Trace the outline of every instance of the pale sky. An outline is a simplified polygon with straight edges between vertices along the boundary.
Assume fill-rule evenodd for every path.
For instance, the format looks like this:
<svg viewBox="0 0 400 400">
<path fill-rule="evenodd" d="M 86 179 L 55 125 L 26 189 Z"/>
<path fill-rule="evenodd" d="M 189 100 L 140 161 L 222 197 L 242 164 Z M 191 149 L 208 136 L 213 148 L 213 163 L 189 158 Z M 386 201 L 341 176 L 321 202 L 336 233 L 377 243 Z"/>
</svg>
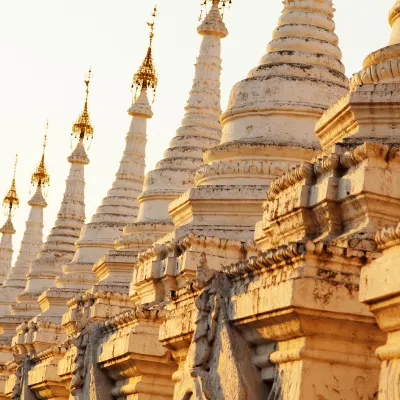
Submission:
<svg viewBox="0 0 400 400">
<path fill-rule="evenodd" d="M 44 238 L 48 234 L 55 220 L 61 201 L 70 164 L 66 160 L 71 151 L 70 146 L 71 125 L 81 111 L 84 100 L 84 77 L 90 65 L 94 74 L 89 104 L 95 136 L 88 154 L 91 162 L 86 168 L 86 216 L 88 221 L 111 185 L 121 157 L 130 120 L 126 112 L 131 100 L 130 88 L 132 76 L 142 61 L 148 45 L 148 28 L 146 24 L 154 5 L 154 1 L 128 0 L 0 0 L 0 50 L 1 54 L 0 95 L 1 174 L 0 185 L 0 196 L 4 196 L 10 186 L 15 152 L 21 157 L 17 173 L 17 189 L 22 203 L 14 218 L 17 233 L 14 237 L 14 259 L 17 254 L 29 211 L 30 177 L 40 159 L 45 122 L 49 118 L 49 139 L 46 160 L 51 179 L 45 214 Z M 196 30 L 200 8 L 200 0 L 157 0 L 159 8 L 154 45 L 155 64 L 159 75 L 158 94 L 153 108 L 154 116 L 148 125 L 147 170 L 153 169 L 179 125 L 194 73 L 193 65 L 199 48 L 200 38 Z M 231 87 L 246 76 L 247 72 L 256 65 L 264 53 L 282 8 L 282 0 L 233 0 L 233 6 L 225 13 L 225 21 L 231 34 L 223 41 L 222 109 L 225 109 Z M 365 55 L 386 45 L 391 34 L 386 17 L 395 0 L 336 0 L 336 25 L 348 77 L 359 70 Z M 4 223 L 5 217 L 0 215 L 0 225 Z"/>
</svg>

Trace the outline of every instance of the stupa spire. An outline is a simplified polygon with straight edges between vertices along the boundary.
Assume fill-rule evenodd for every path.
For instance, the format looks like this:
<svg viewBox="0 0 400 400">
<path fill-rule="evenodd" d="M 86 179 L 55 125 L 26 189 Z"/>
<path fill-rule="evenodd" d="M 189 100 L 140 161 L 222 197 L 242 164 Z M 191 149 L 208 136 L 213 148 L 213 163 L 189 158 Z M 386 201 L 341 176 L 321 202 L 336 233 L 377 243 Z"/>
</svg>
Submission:
<svg viewBox="0 0 400 400">
<path fill-rule="evenodd" d="M 12 314 L 35 315 L 40 309 L 36 299 L 45 290 L 54 286 L 56 277 L 61 271 L 61 265 L 70 262 L 75 252 L 74 242 L 79 238 L 80 231 L 85 222 L 84 183 L 84 168 L 89 162 L 83 142 L 84 139 L 90 139 L 93 135 L 93 128 L 90 122 L 88 107 L 89 86 L 91 77 L 91 68 L 84 81 L 86 88 L 86 97 L 83 111 L 72 127 L 72 135 L 78 138 L 78 143 L 67 161 L 71 164 L 69 175 L 66 182 L 66 188 L 54 226 L 36 259 L 31 263 L 27 277 L 27 282 L 24 292 L 17 297 L 17 303 L 11 306 Z"/>
<path fill-rule="evenodd" d="M 348 81 L 345 75 L 333 19 L 334 10 L 332 0 L 284 0 L 282 13 L 267 49 L 258 66 L 251 70 L 247 78 L 237 83 L 232 89 L 227 110 L 221 116 L 223 130 L 220 144 L 204 152 L 205 165 L 198 169 L 195 180 L 197 188 L 190 191 L 170 204 L 169 210 L 176 227 L 175 235 L 180 236 L 192 231 L 200 235 L 204 234 L 245 241 L 253 237 L 255 224 L 262 215 L 262 204 L 266 196 L 266 191 L 271 181 L 289 169 L 313 158 L 320 146 L 314 131 L 315 125 L 325 110 L 348 91 Z M 203 210 L 207 202 L 207 213 Z"/>
<path fill-rule="evenodd" d="M 16 160 L 15 158 L 13 177 L 10 189 L 9 190 L 3 200 L 3 206 L 7 217 L 7 221 L 5 225 L 1 228 L 1 232 L 4 233 L 4 230 L 15 230 L 12 226 L 11 218 L 16 210 L 19 206 L 19 198 L 17 194 L 16 187 L 16 170 L 18 162 L 18 155 L 16 155 Z M 9 231 L 6 233 L 10 233 Z"/>
<path fill-rule="evenodd" d="M 48 123 L 46 123 L 46 131 L 44 137 L 42 154 L 40 162 L 32 176 L 31 182 L 36 188 L 32 197 L 28 203 L 30 207 L 29 217 L 26 222 L 26 227 L 21 244 L 20 250 L 14 266 L 9 272 L 1 290 L 0 301 L 0 325 L 5 333 L 3 335 L 14 334 L 16 325 L 18 326 L 19 320 L 9 320 L 9 306 L 15 302 L 18 295 L 22 293 L 26 285 L 26 276 L 28 272 L 30 263 L 34 260 L 39 252 L 42 245 L 43 227 L 43 211 L 47 206 L 42 191 L 45 186 L 49 185 L 50 179 L 44 161 L 45 148 L 47 143 Z"/>
<path fill-rule="evenodd" d="M 86 86 L 86 96 L 83 110 L 76 121 L 73 125 L 71 135 L 75 136 L 81 143 L 85 139 L 87 140 L 92 139 L 94 131 L 93 127 L 90 120 L 90 114 L 88 110 L 88 101 L 90 89 L 90 84 L 92 75 L 92 71 L 91 66 L 84 81 Z"/>
<path fill-rule="evenodd" d="M 16 232 L 12 222 L 12 217 L 15 211 L 19 206 L 19 198 L 16 189 L 16 171 L 18 160 L 18 155 L 16 155 L 12 182 L 9 190 L 4 198 L 3 203 L 5 214 L 7 218 L 5 224 L 1 227 L 0 231 L 2 235 L 0 243 L 0 285 L 4 280 L 11 268 L 13 251 L 12 242 L 12 237 Z"/>
<path fill-rule="evenodd" d="M 152 90 L 153 94 L 153 102 L 154 102 L 158 81 L 157 73 L 154 65 L 152 49 L 155 32 L 155 23 L 157 15 L 157 6 L 155 6 L 152 15 L 152 20 L 146 24 L 150 27 L 149 38 L 149 44 L 147 52 L 145 57 L 140 67 L 133 77 L 132 86 L 133 100 L 137 100 L 138 95 L 144 90 Z"/>
<path fill-rule="evenodd" d="M 195 67 L 195 75 L 181 124 L 164 155 L 163 159 L 158 162 L 155 169 L 146 175 L 142 193 L 139 199 L 139 214 L 136 222 L 124 228 L 124 236 L 116 241 L 117 249 L 129 249 L 135 252 L 147 247 L 160 237 L 172 230 L 173 225 L 168 213 L 168 203 L 194 185 L 194 173 L 203 163 L 202 154 L 204 150 L 213 147 L 219 143 L 221 135 L 221 127 L 219 119 L 221 113 L 220 102 L 221 48 L 221 39 L 227 36 L 228 32 L 224 23 L 218 6 L 221 2 L 213 1 L 211 9 L 198 28 L 198 32 L 202 37 L 199 53 Z"/>
<path fill-rule="evenodd" d="M 93 264 L 108 251 L 114 249 L 114 240 L 122 234 L 123 227 L 135 221 L 138 213 L 137 199 L 142 190 L 144 178 L 145 164 L 145 154 L 147 138 L 147 122 L 153 115 L 148 98 L 148 92 L 153 90 L 153 101 L 158 81 L 152 57 L 152 48 L 155 31 L 155 20 L 157 13 L 157 8 L 155 7 L 152 14 L 152 21 L 148 23 L 150 29 L 149 38 L 149 46 L 143 63 L 133 78 L 132 89 L 134 94 L 132 106 L 127 110 L 132 119 L 126 138 L 126 144 L 115 179 L 110 190 L 102 201 L 96 212 L 82 230 L 80 237 L 76 244 L 76 251 L 71 263 L 63 265 L 63 274 L 57 278 L 57 287 L 70 288 L 80 290 L 91 287 L 96 281 L 92 271 Z"/>
<path fill-rule="evenodd" d="M 31 182 L 31 183 L 33 187 L 37 186 L 37 191 L 40 187 L 40 190 L 45 187 L 49 185 L 50 181 L 50 177 L 47 171 L 47 169 L 45 163 L 45 152 L 47 144 L 48 126 L 48 120 L 46 123 L 46 130 L 44 136 L 43 143 L 43 147 L 42 154 L 40 162 L 35 171 L 32 175 Z"/>
</svg>

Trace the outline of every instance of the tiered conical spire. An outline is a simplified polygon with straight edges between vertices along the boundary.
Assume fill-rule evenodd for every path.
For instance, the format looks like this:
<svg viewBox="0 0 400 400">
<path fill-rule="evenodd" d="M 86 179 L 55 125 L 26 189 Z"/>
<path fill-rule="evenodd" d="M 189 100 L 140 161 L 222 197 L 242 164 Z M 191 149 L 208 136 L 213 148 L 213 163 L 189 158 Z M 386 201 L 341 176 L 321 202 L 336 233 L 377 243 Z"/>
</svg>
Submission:
<svg viewBox="0 0 400 400">
<path fill-rule="evenodd" d="M 14 166 L 14 172 L 11 186 L 3 201 L 3 205 L 7 219 L 5 223 L 0 230 L 2 237 L 0 243 L 0 284 L 3 283 L 11 268 L 13 251 L 12 242 L 12 237 L 16 232 L 12 222 L 12 217 L 15 211 L 19 206 L 19 198 L 16 189 L 16 170 L 18 159 L 17 155 Z"/>
<path fill-rule="evenodd" d="M 248 78 L 236 84 L 232 90 L 227 110 L 221 118 L 224 126 L 221 144 L 225 146 L 236 141 L 267 144 L 271 146 L 280 146 L 295 147 L 299 149 L 312 149 L 320 147 L 314 132 L 315 124 L 322 112 L 348 91 L 348 82 L 341 59 L 342 54 L 338 46 L 338 38 L 334 31 L 333 15 L 334 11 L 332 0 L 283 0 L 284 8 L 272 38 L 267 48 L 267 54 L 262 57 L 260 64 L 249 73 Z M 287 157 L 289 161 L 297 156 L 301 160 L 302 154 Z M 216 158 L 210 156 L 209 160 Z"/>
<path fill-rule="evenodd" d="M 89 162 L 83 142 L 93 135 L 93 128 L 90 122 L 88 107 L 88 100 L 91 69 L 85 82 L 86 88 L 86 98 L 83 110 L 72 129 L 73 134 L 78 140 L 76 147 L 68 159 L 71 164 L 70 172 L 66 182 L 66 188 L 59 212 L 53 228 L 50 233 L 38 256 L 30 266 L 25 289 L 23 293 L 17 297 L 17 303 L 11 306 L 12 314 L 33 315 L 40 309 L 37 303 L 37 297 L 45 290 L 55 285 L 55 278 L 61 271 L 61 265 L 70 262 L 75 251 L 74 243 L 78 238 L 85 219 L 84 189 L 85 185 L 84 178 L 84 168 Z"/>
<path fill-rule="evenodd" d="M 155 170 L 151 171 L 146 175 L 143 192 L 139 198 L 140 207 L 137 222 L 124 228 L 124 237 L 118 240 L 116 244 L 118 249 L 129 249 L 133 251 L 138 251 L 147 247 L 164 234 L 171 231 L 173 226 L 168 213 L 168 204 L 193 185 L 195 170 L 203 164 L 202 155 L 203 151 L 218 144 L 220 139 L 221 127 L 219 120 L 221 109 L 220 110 L 221 39 L 226 37 L 228 33 L 218 8 L 219 1 L 213 0 L 212 8 L 197 30 L 202 37 L 200 51 L 195 68 L 195 76 L 181 125 L 164 154 L 164 158 L 158 162 Z"/>
<path fill-rule="evenodd" d="M 35 259 L 42 245 L 43 217 L 43 210 L 47 205 L 42 192 L 44 186 L 50 185 L 50 178 L 45 163 L 45 152 L 47 140 L 47 136 L 48 124 L 46 124 L 46 132 L 44 138 L 43 149 L 40 162 L 32 176 L 31 182 L 34 189 L 34 194 L 28 203 L 31 207 L 20 249 L 17 259 L 14 266 L 10 271 L 0 290 L 0 310 L 3 310 L 3 316 L 8 314 L 8 307 L 15 301 L 18 294 L 22 293 L 26 284 L 26 275 L 28 272 L 30 263 Z"/>
<path fill-rule="evenodd" d="M 232 239 L 245 241 L 253 237 L 254 225 L 262 215 L 262 204 L 266 196 L 266 190 L 272 180 L 294 166 L 312 158 L 319 147 L 319 142 L 314 132 L 315 125 L 322 113 L 348 90 L 348 81 L 344 73 L 337 36 L 334 32 L 332 0 L 285 0 L 283 12 L 265 55 L 258 66 L 249 73 L 248 78 L 236 84 L 232 90 L 227 111 L 222 116 L 223 131 L 221 143 L 204 154 L 205 165 L 198 170 L 196 176 L 196 188 L 170 204 L 170 213 L 177 227 L 184 227 L 177 235 L 190 231 Z"/>
<path fill-rule="evenodd" d="M 153 114 L 149 103 L 147 94 L 149 89 L 155 92 L 158 81 L 152 58 L 152 46 L 154 34 L 155 20 L 157 9 L 155 8 L 153 14 L 153 21 L 149 23 L 150 29 L 150 41 L 146 56 L 141 66 L 133 79 L 132 90 L 139 91 L 140 95 L 134 101 L 127 113 L 133 118 L 126 138 L 126 146 L 114 181 L 111 188 L 90 221 L 82 230 L 74 257 L 71 263 L 63 266 L 63 274 L 58 277 L 57 286 L 81 289 L 91 287 L 95 282 L 92 272 L 93 264 L 109 250 L 113 249 L 115 238 L 121 235 L 124 226 L 135 221 L 138 211 L 137 199 L 142 190 L 145 166 L 145 156 L 147 119 L 151 118 Z"/>
</svg>

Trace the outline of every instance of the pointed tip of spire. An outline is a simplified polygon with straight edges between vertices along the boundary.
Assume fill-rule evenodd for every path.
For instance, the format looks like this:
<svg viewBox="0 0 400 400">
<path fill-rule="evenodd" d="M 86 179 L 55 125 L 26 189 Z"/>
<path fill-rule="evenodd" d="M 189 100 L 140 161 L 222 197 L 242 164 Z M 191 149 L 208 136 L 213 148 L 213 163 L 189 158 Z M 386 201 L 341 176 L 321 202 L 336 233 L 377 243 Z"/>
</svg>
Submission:
<svg viewBox="0 0 400 400">
<path fill-rule="evenodd" d="M 47 171 L 47 169 L 45 165 L 45 152 L 47 144 L 48 128 L 49 124 L 47 119 L 46 126 L 46 128 L 43 141 L 43 147 L 41 159 L 35 171 L 32 175 L 31 179 L 31 183 L 33 186 L 37 185 L 37 187 L 44 187 L 49 186 L 50 182 L 50 177 Z"/>
<path fill-rule="evenodd" d="M 5 210 L 5 214 L 10 218 L 18 207 L 19 207 L 19 198 L 17 194 L 16 187 L 16 170 L 18 162 L 18 155 L 17 153 L 16 158 L 14 165 L 14 169 L 12 183 L 10 188 L 3 201 L 3 206 Z"/>
<path fill-rule="evenodd" d="M 94 129 L 91 123 L 90 118 L 90 114 L 88 110 L 88 101 L 90 85 L 92 77 L 92 68 L 90 67 L 88 72 L 85 78 L 84 82 L 86 86 L 86 95 L 85 99 L 84 108 L 82 112 L 79 116 L 75 123 L 73 124 L 72 131 L 71 135 L 78 139 L 82 142 L 85 138 L 88 140 L 93 138 Z"/>
<path fill-rule="evenodd" d="M 228 31 L 225 24 L 223 20 L 223 13 L 221 13 L 219 5 L 222 1 L 222 11 L 227 4 L 231 5 L 231 0 L 212 0 L 212 6 L 210 10 L 207 14 L 204 19 L 201 23 L 198 28 L 198 33 L 202 35 L 209 34 L 213 34 L 218 36 L 224 38 L 228 35 Z M 206 1 L 202 4 L 206 6 L 208 0 L 204 0 Z"/>
<path fill-rule="evenodd" d="M 133 103 L 137 98 L 138 94 L 139 94 L 144 90 L 151 89 L 153 92 L 153 103 L 155 98 L 158 82 L 158 78 L 156 70 L 154 64 L 152 52 L 152 48 L 155 31 L 155 20 L 158 14 L 157 11 L 157 4 L 154 8 L 152 15 L 152 21 L 146 24 L 150 27 L 149 40 L 149 46 L 145 57 L 140 67 L 134 76 L 131 88 L 133 93 Z"/>
</svg>

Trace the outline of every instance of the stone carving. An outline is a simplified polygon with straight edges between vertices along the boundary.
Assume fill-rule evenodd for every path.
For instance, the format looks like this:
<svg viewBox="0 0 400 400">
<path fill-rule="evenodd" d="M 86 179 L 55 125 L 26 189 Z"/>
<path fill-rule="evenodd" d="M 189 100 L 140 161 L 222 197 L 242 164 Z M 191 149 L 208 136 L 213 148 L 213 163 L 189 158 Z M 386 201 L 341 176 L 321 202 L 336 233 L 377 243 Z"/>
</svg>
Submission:
<svg viewBox="0 0 400 400">
<path fill-rule="evenodd" d="M 24 368 L 24 364 L 23 360 L 20 360 L 18 364 L 17 370 L 15 371 L 15 375 L 16 379 L 14 388 L 12 392 L 11 397 L 13 400 L 18 400 L 21 398 L 23 381 Z"/>
<path fill-rule="evenodd" d="M 379 247 L 382 249 L 388 248 L 400 243 L 400 223 L 398 224 L 393 226 L 389 226 L 381 230 L 376 233 L 375 239 Z"/>
<path fill-rule="evenodd" d="M 190 375 L 193 380 L 192 390 L 184 389 L 184 399 L 193 397 L 199 400 L 221 400 L 225 398 L 236 400 L 243 398 L 263 398 L 266 394 L 266 388 L 257 377 L 257 373 L 250 360 L 250 354 L 247 350 L 246 344 L 241 342 L 240 337 L 230 325 L 227 320 L 227 305 L 230 282 L 227 274 L 220 272 L 216 272 L 209 268 L 205 254 L 202 254 L 198 265 L 196 279 L 191 287 L 198 292 L 195 302 L 197 313 L 194 333 L 191 346 L 193 354 L 187 361 Z M 229 382 L 225 379 L 220 381 L 219 361 L 217 355 L 218 354 L 225 360 L 221 362 L 224 368 L 229 368 L 236 383 L 235 387 L 229 389 Z M 189 385 L 188 376 L 182 383 L 184 388 Z M 238 364 L 232 362 L 239 356 L 242 362 Z"/>
<path fill-rule="evenodd" d="M 85 376 L 87 371 L 87 367 L 85 359 L 85 356 L 88 343 L 88 334 L 86 331 L 82 331 L 76 338 L 71 339 L 72 344 L 77 348 L 76 357 L 75 355 L 74 362 L 73 375 L 70 386 L 70 394 L 77 395 L 82 388 L 84 383 Z"/>
<path fill-rule="evenodd" d="M 274 374 L 272 387 L 267 400 L 281 400 L 283 399 L 282 394 L 281 382 L 279 372 L 279 367 L 275 366 L 274 370 Z"/>
</svg>

